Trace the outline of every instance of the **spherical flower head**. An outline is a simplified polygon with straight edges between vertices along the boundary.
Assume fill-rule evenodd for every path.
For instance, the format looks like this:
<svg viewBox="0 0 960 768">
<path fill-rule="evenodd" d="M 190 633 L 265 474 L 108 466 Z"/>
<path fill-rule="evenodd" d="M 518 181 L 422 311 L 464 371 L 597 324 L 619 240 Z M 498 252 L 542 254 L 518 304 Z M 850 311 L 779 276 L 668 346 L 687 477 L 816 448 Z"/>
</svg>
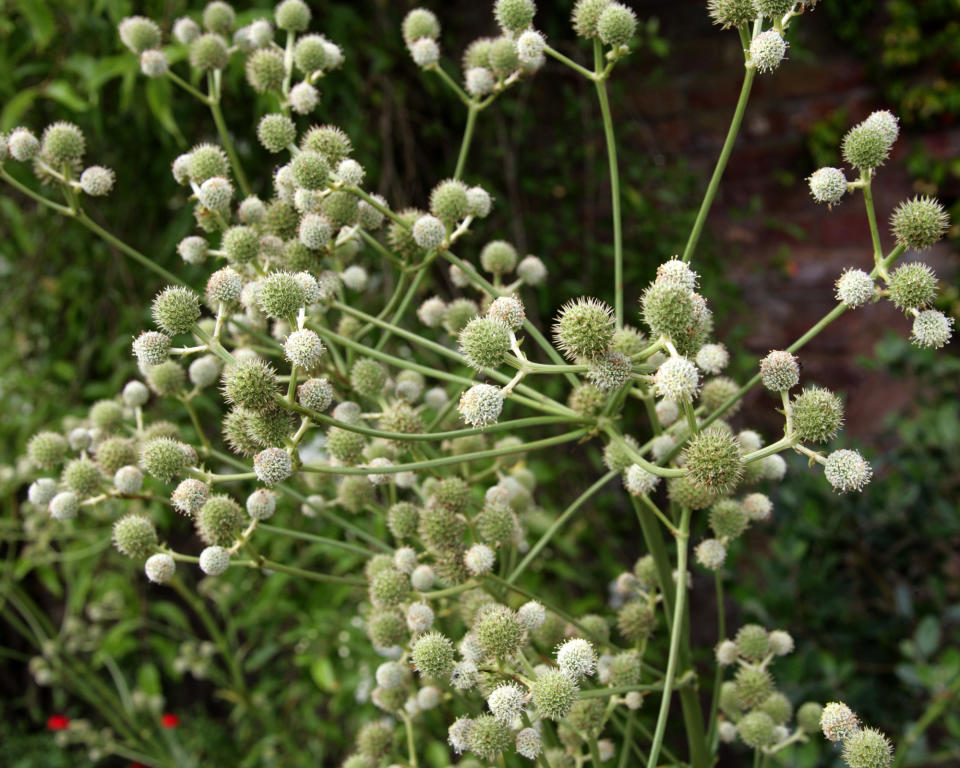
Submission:
<svg viewBox="0 0 960 768">
<path fill-rule="evenodd" d="M 481 715 L 473 720 L 467 736 L 467 744 L 470 751 L 482 759 L 492 761 L 513 745 L 513 735 L 511 730 L 492 715 Z"/>
<path fill-rule="evenodd" d="M 861 269 L 846 269 L 836 281 L 836 298 L 853 308 L 863 305 L 875 297 L 876 288 L 873 278 Z"/>
<path fill-rule="evenodd" d="M 891 148 L 891 144 L 883 130 L 875 125 L 861 123 L 853 128 L 845 135 L 842 145 L 842 153 L 845 161 L 855 168 L 862 171 L 870 171 L 882 165 L 888 157 Z"/>
<path fill-rule="evenodd" d="M 737 670 L 734 681 L 735 686 L 734 691 L 740 707 L 744 709 L 750 709 L 760 705 L 770 694 L 774 689 L 773 679 L 768 671 L 759 667 L 743 666 Z"/>
<path fill-rule="evenodd" d="M 378 362 L 368 358 L 361 358 L 352 367 L 350 373 L 350 386 L 359 394 L 374 399 L 380 396 L 385 385 L 387 377 L 387 370 Z"/>
<path fill-rule="evenodd" d="M 290 90 L 288 96 L 288 101 L 292 110 L 296 113 L 302 115 L 306 115 L 312 112 L 318 105 L 320 98 L 320 91 L 309 83 L 302 82 L 293 86 Z"/>
<path fill-rule="evenodd" d="M 949 217 L 942 205 L 935 199 L 924 196 L 900 203 L 890 218 L 891 228 L 899 245 L 919 251 L 930 248 L 943 237 L 949 226 Z"/>
<path fill-rule="evenodd" d="M 69 448 L 68 442 L 61 434 L 46 431 L 38 433 L 31 438 L 27 445 L 27 456 L 38 467 L 48 469 L 59 465 L 64 459 Z"/>
<path fill-rule="evenodd" d="M 273 405 L 277 386 L 276 373 L 271 366 L 258 359 L 240 360 L 226 367 L 224 373 L 224 396 L 229 403 L 255 411 L 260 411 Z"/>
<path fill-rule="evenodd" d="M 522 327 L 525 320 L 525 310 L 522 302 L 518 297 L 501 296 L 494 300 L 487 309 L 486 316 L 491 319 L 501 323 L 510 330 L 517 331 Z"/>
<path fill-rule="evenodd" d="M 660 477 L 648 471 L 637 464 L 631 464 L 626 470 L 624 474 L 624 484 L 629 493 L 634 496 L 640 496 L 647 495 L 653 492 L 660 482 Z"/>
<path fill-rule="evenodd" d="M 798 359 L 791 353 L 784 351 L 771 351 L 760 363 L 761 381 L 768 390 L 775 392 L 787 391 L 798 384 L 800 371 Z"/>
<path fill-rule="evenodd" d="M 898 138 L 900 130 L 899 121 L 897 117 L 887 110 L 879 110 L 872 113 L 863 123 L 881 132 L 888 143 L 892 146 Z"/>
<path fill-rule="evenodd" d="M 734 486 L 743 474 L 743 468 L 741 448 L 736 438 L 723 429 L 711 427 L 692 436 L 684 453 L 686 466 L 692 479 L 700 486 L 716 492 L 723 492 Z"/>
<path fill-rule="evenodd" d="M 558 347 L 568 359 L 575 360 L 580 357 L 590 359 L 600 357 L 610 348 L 614 331 L 614 322 L 611 308 L 601 301 L 591 298 L 580 298 L 567 304 L 562 308 L 554 325 L 554 336 Z"/>
<path fill-rule="evenodd" d="M 489 65 L 495 75 L 501 77 L 505 76 L 518 68 L 520 63 L 517 56 L 515 42 L 513 36 L 505 34 L 490 41 L 488 52 L 488 59 Z"/>
<path fill-rule="evenodd" d="M 592 645 L 588 640 L 581 638 L 572 638 L 559 646 L 556 655 L 558 667 L 572 679 L 576 680 L 593 675 L 596 671 L 597 665 L 597 655 Z"/>
<path fill-rule="evenodd" d="M 93 441 L 92 431 L 82 427 L 78 427 L 70 431 L 67 437 L 67 441 L 71 450 L 78 451 L 85 451 L 90 447 Z"/>
<path fill-rule="evenodd" d="M 132 16 L 123 19 L 118 26 L 118 32 L 122 43 L 134 53 L 139 54 L 149 49 L 156 49 L 161 43 L 161 32 L 156 23 L 149 19 L 141 16 Z"/>
<path fill-rule="evenodd" d="M 418 602 L 410 605 L 407 610 L 406 619 L 407 627 L 413 632 L 426 632 L 433 626 L 434 618 L 434 612 L 426 603 Z"/>
<path fill-rule="evenodd" d="M 236 21 L 236 16 L 233 8 L 227 3 L 220 0 L 213 0 L 204 7 L 202 18 L 202 22 L 204 27 L 209 31 L 225 35 L 229 35 L 234 29 Z"/>
<path fill-rule="evenodd" d="M 158 541 L 156 530 L 150 520 L 143 516 L 135 514 L 129 514 L 119 519 L 114 525 L 112 536 L 114 545 L 121 554 L 134 559 L 144 559 L 156 549 Z"/>
<path fill-rule="evenodd" d="M 492 716 L 505 725 L 511 725 L 523 712 L 527 694 L 524 688 L 513 682 L 499 684 L 487 697 L 487 702 Z"/>
<path fill-rule="evenodd" d="M 159 78 L 164 76 L 168 69 L 168 61 L 166 55 L 160 50 L 145 50 L 140 55 L 140 64 L 141 72 L 146 76 L 152 78 Z"/>
<path fill-rule="evenodd" d="M 825 476 L 834 489 L 841 493 L 853 490 L 859 491 L 870 482 L 872 475 L 872 469 L 869 463 L 855 450 L 841 449 L 833 452 L 828 456 L 824 470 Z"/>
<path fill-rule="evenodd" d="M 516 269 L 518 277 L 524 281 L 527 285 L 534 287 L 543 283 L 547 276 L 547 270 L 541 259 L 532 255 L 528 255 L 521 260 Z"/>
<path fill-rule="evenodd" d="M 515 746 L 518 754 L 531 760 L 536 760 L 540 753 L 542 748 L 541 738 L 539 733 L 536 729 L 527 727 L 521 730 L 517 733 L 515 740 Z"/>
<path fill-rule="evenodd" d="M 466 717 L 459 717 L 449 726 L 448 733 L 448 742 L 457 754 L 460 754 L 469 748 L 468 738 L 474 724 L 474 720 Z"/>
<path fill-rule="evenodd" d="M 937 279 L 929 266 L 920 262 L 915 262 L 902 265 L 891 273 L 888 287 L 890 297 L 896 307 L 901 310 L 920 309 L 928 305 L 933 299 L 936 293 Z"/>
<path fill-rule="evenodd" d="M 409 46 L 409 50 L 414 63 L 421 68 L 426 69 L 435 66 L 439 60 L 440 54 L 440 49 L 438 43 L 433 39 L 424 37 L 415 41 Z"/>
<path fill-rule="evenodd" d="M 294 181 L 297 186 L 310 190 L 319 190 L 325 187 L 330 181 L 330 167 L 328 161 L 319 151 L 305 150 L 297 154 L 289 165 Z"/>
<path fill-rule="evenodd" d="M 735 638 L 739 655 L 750 661 L 761 661 L 770 650 L 770 638 L 768 632 L 762 626 L 754 624 L 747 624 L 740 628 Z"/>
<path fill-rule="evenodd" d="M 469 94 L 476 97 L 480 97 L 486 95 L 492 91 L 496 82 L 493 73 L 485 67 L 472 67 L 465 72 L 465 87 Z"/>
<path fill-rule="evenodd" d="M 253 462 L 254 470 L 259 480 L 268 486 L 272 486 L 289 478 L 293 471 L 291 457 L 285 450 L 278 448 L 268 448 L 255 455 Z"/>
<path fill-rule="evenodd" d="M 319 337 L 313 330 L 303 329 L 292 333 L 288 336 L 284 344 L 284 352 L 287 359 L 295 366 L 305 371 L 313 370 L 319 365 L 325 353 L 325 348 Z"/>
<path fill-rule="evenodd" d="M 551 668 L 538 675 L 531 687 L 531 700 L 538 714 L 542 717 L 558 722 L 568 714 L 575 701 L 578 690 L 577 683 L 560 669 Z"/>
<path fill-rule="evenodd" d="M 198 512 L 194 520 L 197 533 L 205 544 L 222 546 L 226 547 L 232 545 L 242 529 L 245 520 L 243 511 L 239 504 L 230 497 L 224 494 L 217 494 L 209 497 Z"/>
<path fill-rule="evenodd" d="M 382 721 L 376 721 L 365 724 L 360 730 L 356 739 L 358 754 L 367 760 L 360 768 L 365 768 L 369 765 L 375 764 L 368 761 L 375 761 L 384 756 L 389 752 L 393 744 L 393 730 L 391 726 Z"/>
<path fill-rule="evenodd" d="M 740 408 L 740 403 L 736 397 L 739 391 L 739 386 L 734 380 L 724 376 L 718 376 L 706 382 L 702 388 L 700 395 L 700 400 L 707 413 L 717 410 L 727 402 L 731 400 L 734 404 L 727 408 L 727 415 L 732 415 Z"/>
<path fill-rule="evenodd" d="M 532 0 L 497 0 L 494 4 L 494 15 L 497 23 L 503 31 L 518 34 L 527 29 L 531 24 L 537 8 Z"/>
<path fill-rule="evenodd" d="M 231 267 L 224 267 L 212 274 L 208 280 L 206 288 L 206 295 L 213 302 L 233 303 L 239 299 L 243 288 L 243 280 L 239 273 Z M 237 230 L 246 230 L 246 227 L 238 227 Z"/>
<path fill-rule="evenodd" d="M 642 314 L 645 323 L 655 337 L 662 335 L 677 341 L 688 337 L 697 324 L 698 309 L 692 292 L 684 285 L 674 280 L 658 280 L 645 290 L 641 298 Z"/>
<path fill-rule="evenodd" d="M 207 255 L 209 246 L 205 238 L 198 236 L 190 236 L 180 241 L 177 248 L 178 253 L 185 262 L 191 264 L 198 264 L 203 262 Z"/>
<path fill-rule="evenodd" d="M 295 317 L 301 307 L 305 306 L 307 297 L 302 283 L 295 275 L 288 272 L 272 272 L 259 283 L 258 301 L 261 311 L 268 317 L 275 319 L 287 319 Z"/>
<path fill-rule="evenodd" d="M 913 322 L 911 339 L 914 344 L 921 347 L 939 349 L 948 343 L 952 336 L 954 320 L 936 310 L 926 310 L 918 313 Z"/>
<path fill-rule="evenodd" d="M 837 396 L 825 388 L 815 386 L 804 389 L 801 394 L 795 397 L 791 406 L 794 424 L 794 431 L 797 437 L 804 441 L 824 443 L 835 437 L 843 423 L 843 405 Z"/>
<path fill-rule="evenodd" d="M 543 626 L 546 618 L 546 612 L 542 604 L 536 601 L 528 601 L 517 610 L 517 619 L 523 628 L 528 631 L 532 631 L 538 629 Z"/>
<path fill-rule="evenodd" d="M 791 635 L 787 632 L 783 630 L 775 630 L 770 632 L 768 638 L 770 651 L 779 656 L 786 656 L 794 650 L 794 641 Z"/>
<path fill-rule="evenodd" d="M 700 387 L 700 376 L 695 364 L 683 356 L 672 356 L 663 362 L 658 368 L 654 377 L 654 388 L 657 395 L 678 403 L 691 402 L 698 392 Z"/>
<path fill-rule="evenodd" d="M 750 60 L 759 72 L 771 72 L 778 68 L 786 54 L 787 44 L 780 33 L 774 29 L 763 31 L 752 39 L 750 47 Z"/>
<path fill-rule="evenodd" d="M 362 292 L 366 288 L 368 281 L 368 275 L 365 269 L 358 265 L 351 265 L 345 269 L 341 275 L 341 279 L 345 287 L 353 291 Z"/>
<path fill-rule="evenodd" d="M 767 713 L 762 711 L 753 711 L 744 716 L 737 724 L 737 731 L 744 744 L 752 748 L 757 749 L 773 744 L 775 740 L 775 723 Z"/>
<path fill-rule="evenodd" d="M 95 197 L 100 197 L 109 194 L 114 185 L 115 179 L 115 174 L 111 169 L 101 166 L 90 166 L 82 172 L 79 182 L 85 194 Z"/>
<path fill-rule="evenodd" d="M 721 373 L 730 361 L 729 353 L 723 344 L 707 344 L 700 348 L 695 358 L 697 366 L 705 373 L 715 375 Z"/>
<path fill-rule="evenodd" d="M 322 412 L 327 410 L 333 401 L 333 389 L 329 382 L 326 378 L 313 378 L 306 381 L 298 387 L 297 394 L 300 405 L 315 411 Z"/>
<path fill-rule="evenodd" d="M 453 667 L 454 651 L 451 641 L 440 632 L 430 632 L 417 638 L 411 647 L 411 662 L 416 670 L 422 677 L 440 680 L 447 680 Z"/>
<path fill-rule="evenodd" d="M 121 395 L 123 401 L 126 406 L 136 408 L 144 405 L 149 399 L 149 390 L 142 382 L 135 380 L 131 380 L 125 385 Z"/>
<path fill-rule="evenodd" d="M 196 478 L 187 478 L 180 483 L 171 495 L 171 500 L 175 509 L 189 516 L 197 514 L 210 497 L 210 487 Z"/>
<path fill-rule="evenodd" d="M 226 67 L 229 61 L 229 52 L 226 42 L 221 35 L 213 33 L 206 33 L 196 38 L 189 46 L 189 59 L 191 67 L 204 71 L 220 70 Z"/>
<path fill-rule="evenodd" d="M 146 576 L 152 583 L 161 584 L 168 582 L 173 576 L 175 572 L 175 561 L 169 554 L 163 553 L 156 553 L 147 558 L 144 568 Z"/>
<path fill-rule="evenodd" d="M 589 360 L 588 365 L 587 378 L 595 384 L 600 391 L 609 392 L 622 388 L 630 379 L 632 372 L 632 364 L 629 358 L 619 351 L 610 350 L 603 356 Z"/>
<path fill-rule="evenodd" d="M 520 34 L 516 42 L 516 47 L 517 55 L 521 63 L 527 65 L 532 65 L 538 63 L 543 56 L 546 42 L 542 34 L 536 30 L 528 29 Z"/>
<path fill-rule="evenodd" d="M 725 639 L 716 646 L 715 655 L 717 662 L 722 666 L 729 666 L 735 664 L 739 654 L 736 643 L 730 640 Z"/>
<path fill-rule="evenodd" d="M 260 121 L 257 130 L 257 137 L 264 148 L 273 153 L 279 153 L 296 141 L 296 126 L 290 118 L 279 113 L 265 115 Z"/>
<path fill-rule="evenodd" d="M 847 191 L 847 180 L 844 173 L 841 169 L 830 167 L 823 167 L 814 172 L 808 179 L 811 194 L 816 201 L 832 205 L 838 203 Z"/>
<path fill-rule="evenodd" d="M 695 554 L 697 560 L 699 564 L 708 570 L 715 571 L 719 570 L 724 564 L 726 557 L 726 548 L 723 543 L 716 539 L 705 539 L 696 547 Z"/>
<path fill-rule="evenodd" d="M 428 251 L 438 247 L 443 243 L 447 236 L 446 229 L 442 221 L 438 217 L 431 215 L 423 215 L 417 219 L 412 228 L 412 235 L 414 240 L 418 247 Z"/>
<path fill-rule="evenodd" d="M 708 0 L 707 6 L 709 14 L 714 23 L 725 29 L 751 23 L 757 18 L 758 10 L 755 0 Z"/>
<path fill-rule="evenodd" d="M 119 493 L 124 494 L 136 494 L 141 490 L 143 482 L 143 474 L 138 467 L 132 466 L 123 466 L 116 470 L 113 480 L 114 486 Z"/>
<path fill-rule="evenodd" d="M 333 224 L 327 216 L 319 213 L 308 213 L 302 217 L 298 229 L 299 242 L 309 249 L 319 250 L 329 243 L 333 235 Z"/>
<path fill-rule="evenodd" d="M 246 509 L 251 519 L 256 520 L 265 520 L 270 518 L 274 513 L 276 506 L 276 493 L 267 489 L 258 489 L 249 495 L 246 501 Z"/>
<path fill-rule="evenodd" d="M 216 176 L 208 179 L 201 184 L 197 193 L 197 199 L 203 207 L 211 211 L 226 213 L 232 200 L 234 191 L 231 183 L 227 178 Z"/>
<path fill-rule="evenodd" d="M 809 701 L 801 705 L 797 712 L 797 724 L 805 733 L 812 734 L 820 730 L 820 722 L 823 710 L 823 706 L 817 702 Z"/>
<path fill-rule="evenodd" d="M 615 47 L 624 46 L 632 39 L 636 31 L 637 23 L 636 15 L 631 9 L 620 3 L 614 1 L 601 13 L 597 21 L 597 35 L 604 44 Z"/>
<path fill-rule="evenodd" d="M 513 245 L 506 241 L 500 240 L 495 240 L 486 244 L 481 251 L 480 258 L 481 265 L 484 270 L 494 275 L 503 275 L 513 271 L 517 263 L 518 255 Z"/>
<path fill-rule="evenodd" d="M 199 566 L 202 572 L 209 576 L 218 576 L 224 573 L 228 569 L 230 561 L 230 555 L 228 551 L 222 547 L 214 545 L 204 548 L 201 552 L 199 558 Z"/>
<path fill-rule="evenodd" d="M 760 521 L 768 519 L 772 513 L 773 507 L 771 500 L 764 493 L 752 493 L 744 497 L 741 506 L 748 519 L 754 521 Z"/>
<path fill-rule="evenodd" d="M 57 494 L 57 486 L 56 481 L 51 478 L 38 478 L 28 487 L 28 499 L 30 503 L 41 507 L 47 505 Z"/>
<path fill-rule="evenodd" d="M 468 549 L 464 555 L 464 564 L 469 572 L 475 576 L 480 576 L 488 573 L 492 570 L 495 559 L 494 551 L 489 547 L 483 544 L 475 544 Z"/>
<path fill-rule="evenodd" d="M 509 352 L 511 343 L 509 329 L 504 323 L 490 317 L 476 317 L 467 324 L 460 332 L 458 338 L 460 351 L 469 365 L 477 369 L 499 367 L 507 356 Z"/>
<path fill-rule="evenodd" d="M 27 129 L 22 127 L 18 127 L 13 130 L 8 138 L 7 145 L 10 156 L 16 160 L 22 162 L 28 161 L 34 159 L 40 151 L 40 143 L 34 134 Z"/>
<path fill-rule="evenodd" d="M 827 739 L 834 742 L 843 742 L 859 730 L 859 721 L 855 713 L 845 704 L 841 702 L 830 702 L 823 707 L 820 720 L 820 728 Z"/>
<path fill-rule="evenodd" d="M 200 26 L 192 19 L 188 17 L 180 17 L 173 23 L 172 34 L 175 40 L 184 45 L 188 45 L 194 41 L 202 32 Z"/>
<path fill-rule="evenodd" d="M 412 46 L 417 40 L 424 38 L 435 40 L 440 36 L 440 25 L 435 13 L 423 8 L 415 8 L 408 13 L 403 20 L 401 27 L 403 38 L 408 47 Z"/>
<path fill-rule="evenodd" d="M 411 574 L 411 583 L 414 589 L 421 592 L 431 589 L 435 581 L 435 575 L 431 566 L 424 564 L 416 567 Z"/>
<path fill-rule="evenodd" d="M 311 18 L 311 12 L 308 5 L 302 0 L 284 0 L 276 6 L 274 15 L 276 24 L 279 29 L 290 32 L 303 32 L 308 28 Z"/>
<path fill-rule="evenodd" d="M 72 491 L 63 491 L 53 496 L 49 503 L 48 509 L 51 517 L 57 520 L 66 520 L 76 517 L 79 507 L 79 500 L 76 493 Z"/>
<path fill-rule="evenodd" d="M 140 463 L 150 475 L 166 482 L 183 473 L 190 466 L 191 454 L 184 444 L 177 440 L 166 437 L 158 437 L 145 443 L 141 451 Z"/>
<path fill-rule="evenodd" d="M 431 192 L 430 201 L 430 209 L 431 213 L 445 223 L 450 224 L 456 223 L 466 217 L 469 211 L 466 185 L 459 180 L 449 179 L 439 183 Z"/>
<path fill-rule="evenodd" d="M 524 637 L 524 631 L 514 612 L 504 606 L 492 605 L 478 617 L 473 629 L 476 635 L 478 643 L 485 656 L 496 659 L 505 659 L 513 657 L 520 648 Z"/>
<path fill-rule="evenodd" d="M 611 5 L 611 0 L 577 0 L 572 13 L 572 22 L 575 33 L 579 36 L 586 38 L 596 38 L 599 34 L 597 29 L 600 17 L 605 10 Z"/>
</svg>

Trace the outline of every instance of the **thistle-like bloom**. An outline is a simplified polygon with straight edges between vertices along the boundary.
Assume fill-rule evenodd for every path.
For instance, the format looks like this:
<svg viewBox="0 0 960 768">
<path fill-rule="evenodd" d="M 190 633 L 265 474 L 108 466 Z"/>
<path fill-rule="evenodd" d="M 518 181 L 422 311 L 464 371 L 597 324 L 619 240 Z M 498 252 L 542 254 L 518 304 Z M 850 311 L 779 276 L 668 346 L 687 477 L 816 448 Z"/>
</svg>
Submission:
<svg viewBox="0 0 960 768">
<path fill-rule="evenodd" d="M 842 449 L 832 452 L 827 458 L 825 469 L 825 476 L 834 489 L 841 493 L 853 490 L 860 490 L 869 483 L 872 477 L 872 469 L 869 463 L 858 452 L 853 450 Z"/>
</svg>

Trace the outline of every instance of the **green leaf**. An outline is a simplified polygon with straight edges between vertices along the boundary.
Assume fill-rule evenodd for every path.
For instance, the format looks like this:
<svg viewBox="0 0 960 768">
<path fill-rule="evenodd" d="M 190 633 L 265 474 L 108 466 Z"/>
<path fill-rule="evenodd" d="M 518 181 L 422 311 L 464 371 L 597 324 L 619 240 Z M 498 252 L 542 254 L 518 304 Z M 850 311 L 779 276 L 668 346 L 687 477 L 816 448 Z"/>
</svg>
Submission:
<svg viewBox="0 0 960 768">
<path fill-rule="evenodd" d="M 38 94 L 37 88 L 26 88 L 20 91 L 7 102 L 0 113 L 0 130 L 8 131 L 17 125 L 22 115 L 29 110 Z"/>
<path fill-rule="evenodd" d="M 162 685 L 159 671 L 155 665 L 150 662 L 146 662 L 139 667 L 137 673 L 137 688 L 150 696 L 162 694 Z"/>
<path fill-rule="evenodd" d="M 931 656 L 936 650 L 939 645 L 941 632 L 939 620 L 934 616 L 926 616 L 918 624 L 914 637 L 918 653 L 925 658 Z"/>
<path fill-rule="evenodd" d="M 319 688 L 325 691 L 332 692 L 336 690 L 337 686 L 336 676 L 332 662 L 328 657 L 321 657 L 314 661 L 311 667 L 311 675 L 314 681 Z"/>
<path fill-rule="evenodd" d="M 85 112 L 89 107 L 89 103 L 76 93 L 71 84 L 64 80 L 55 80 L 48 84 L 42 93 L 47 97 L 76 112 Z"/>
<path fill-rule="evenodd" d="M 21 13 L 27 21 L 39 50 L 44 49 L 56 33 L 54 18 L 45 0 L 18 0 L 17 5 Z"/>
</svg>

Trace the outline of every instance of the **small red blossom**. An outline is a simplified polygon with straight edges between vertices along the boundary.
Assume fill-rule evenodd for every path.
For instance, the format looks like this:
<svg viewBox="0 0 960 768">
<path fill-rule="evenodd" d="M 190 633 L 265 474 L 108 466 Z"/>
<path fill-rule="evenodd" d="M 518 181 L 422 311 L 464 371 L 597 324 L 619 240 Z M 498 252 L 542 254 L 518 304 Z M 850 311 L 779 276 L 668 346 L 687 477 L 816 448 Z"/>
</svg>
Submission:
<svg viewBox="0 0 960 768">
<path fill-rule="evenodd" d="M 164 728 L 171 729 L 178 727 L 180 723 L 180 719 L 178 715 L 171 713 L 166 713 L 161 716 L 161 724 Z"/>
<path fill-rule="evenodd" d="M 49 717 L 47 721 L 47 728 L 51 731 L 60 731 L 68 728 L 70 721 L 67 716 L 61 714 L 57 714 Z"/>
</svg>

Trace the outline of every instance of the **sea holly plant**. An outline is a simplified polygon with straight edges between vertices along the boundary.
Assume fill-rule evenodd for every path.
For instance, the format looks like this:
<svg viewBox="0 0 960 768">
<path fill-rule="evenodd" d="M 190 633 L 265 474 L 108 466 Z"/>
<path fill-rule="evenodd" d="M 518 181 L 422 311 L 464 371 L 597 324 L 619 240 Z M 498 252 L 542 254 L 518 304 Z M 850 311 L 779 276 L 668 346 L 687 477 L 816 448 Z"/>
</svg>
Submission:
<svg viewBox="0 0 960 768">
<path fill-rule="evenodd" d="M 789 745 L 826 734 L 851 768 L 889 766 L 892 751 L 884 735 L 861 726 L 845 704 L 794 703 L 777 690 L 770 668 L 794 647 L 789 632 L 748 624 L 726 639 L 723 590 L 730 545 L 752 525 L 773 525 L 768 486 L 784 479 L 786 451 L 803 453 L 838 493 L 864 491 L 873 475 L 868 459 L 847 448 L 826 449 L 842 428 L 845 408 L 839 395 L 802 377 L 798 352 L 844 313 L 887 299 L 910 318 L 914 344 L 939 349 L 951 338 L 953 321 L 932 308 L 937 279 L 923 262 L 898 263 L 903 255 L 932 247 L 948 227 L 942 206 L 928 197 L 904 201 L 890 216 L 894 247 L 884 246 L 870 187 L 900 133 L 896 116 L 879 110 L 849 131 L 841 149 L 849 169 L 819 168 L 808 179 L 814 200 L 832 206 L 862 194 L 872 237 L 863 258 L 836 278 L 837 306 L 786 349 L 770 351 L 744 384 L 724 374 L 733 352 L 713 338 L 712 316 L 695 267 L 697 246 L 745 114 L 753 82 L 787 65 L 789 32 L 816 3 L 787 0 L 709 0 L 705 11 L 743 52 L 744 82 L 726 139 L 683 253 L 657 267 L 635 308 L 626 306 L 617 146 L 607 85 L 633 41 L 638 21 L 631 8 L 610 0 L 578 0 L 572 12 L 573 31 L 593 50 L 592 64 L 581 64 L 556 50 L 536 27 L 533 0 L 496 0 L 492 12 L 498 31 L 467 46 L 461 73 L 451 74 L 441 53 L 441 21 L 426 7 L 410 11 L 399 30 L 416 65 L 445 84 L 467 111 L 457 166 L 426 195 L 426 209 L 395 209 L 375 191 L 345 132 L 325 121 L 322 84 L 347 62 L 349 52 L 315 31 L 309 7 L 300 0 L 281 1 L 272 15 L 237 28 L 234 8 L 218 0 L 173 24 L 170 37 L 151 19 L 134 16 L 120 22 L 119 38 L 149 78 L 165 78 L 208 107 L 220 143 L 201 143 L 171 161 L 173 178 L 188 191 L 197 229 L 177 246 L 184 262 L 208 267 L 206 285 L 190 286 L 108 232 L 86 212 L 91 200 L 125 184 L 106 168 L 86 163 L 86 138 L 72 123 L 16 129 L 0 140 L 0 177 L 22 194 L 78 223 L 169 282 L 151 301 L 152 324 L 130 342 L 141 375 L 67 426 L 39 432 L 25 448 L 37 476 L 28 491 L 30 532 L 110 523 L 115 549 L 141 563 L 148 582 L 174 588 L 200 615 L 211 637 L 185 646 L 183 667 L 216 676 L 241 717 L 260 717 L 270 703 L 248 697 L 238 638 L 218 629 L 191 584 L 230 580 L 238 571 L 354 588 L 375 668 L 362 695 L 369 715 L 344 766 L 421 765 L 429 709 L 443 711 L 451 759 L 549 766 L 713 764 L 723 743 L 751 752 L 756 765 L 768 765 Z M 484 110 L 522 80 L 548 81 L 546 59 L 558 60 L 594 85 L 601 110 L 610 174 L 614 279 L 608 296 L 571 296 L 552 319 L 529 314 L 524 294 L 547 279 L 551 258 L 525 255 L 483 224 L 497 201 L 468 178 Z M 524 586 L 524 575 L 562 528 L 617 476 L 634 511 L 647 554 L 622 568 L 606 614 L 575 615 Z M 572 452 L 589 443 L 601 446 L 606 472 L 583 479 L 581 492 L 566 508 L 537 511 L 537 480 L 523 458 L 560 445 Z M 274 97 L 272 112 L 230 116 L 235 129 L 245 121 L 274 162 L 257 174 L 244 163 L 220 108 L 225 69 L 242 66 L 251 89 Z M 713 665 L 695 663 L 690 641 L 689 573 L 693 567 L 714 573 L 719 622 Z M 108 717 L 108 730 L 89 730 L 88 748 L 160 765 L 184 765 L 168 743 Z M 769 438 L 731 423 L 745 394 L 760 383 L 783 416 L 783 434 Z M 354 572 L 271 556 L 293 541 L 309 541 L 364 560 Z M 8 172 L 11 163 L 30 163 L 39 186 L 25 185 Z M 38 681 L 62 680 L 43 654 L 33 664 Z M 552 523 L 533 541 L 527 521 L 546 512 Z M 310 533 L 313 517 L 340 530 L 337 539 Z M 685 739 L 667 742 L 670 714 L 681 718 Z M 547 396 L 542 376 L 560 381 L 565 398 Z"/>
</svg>

